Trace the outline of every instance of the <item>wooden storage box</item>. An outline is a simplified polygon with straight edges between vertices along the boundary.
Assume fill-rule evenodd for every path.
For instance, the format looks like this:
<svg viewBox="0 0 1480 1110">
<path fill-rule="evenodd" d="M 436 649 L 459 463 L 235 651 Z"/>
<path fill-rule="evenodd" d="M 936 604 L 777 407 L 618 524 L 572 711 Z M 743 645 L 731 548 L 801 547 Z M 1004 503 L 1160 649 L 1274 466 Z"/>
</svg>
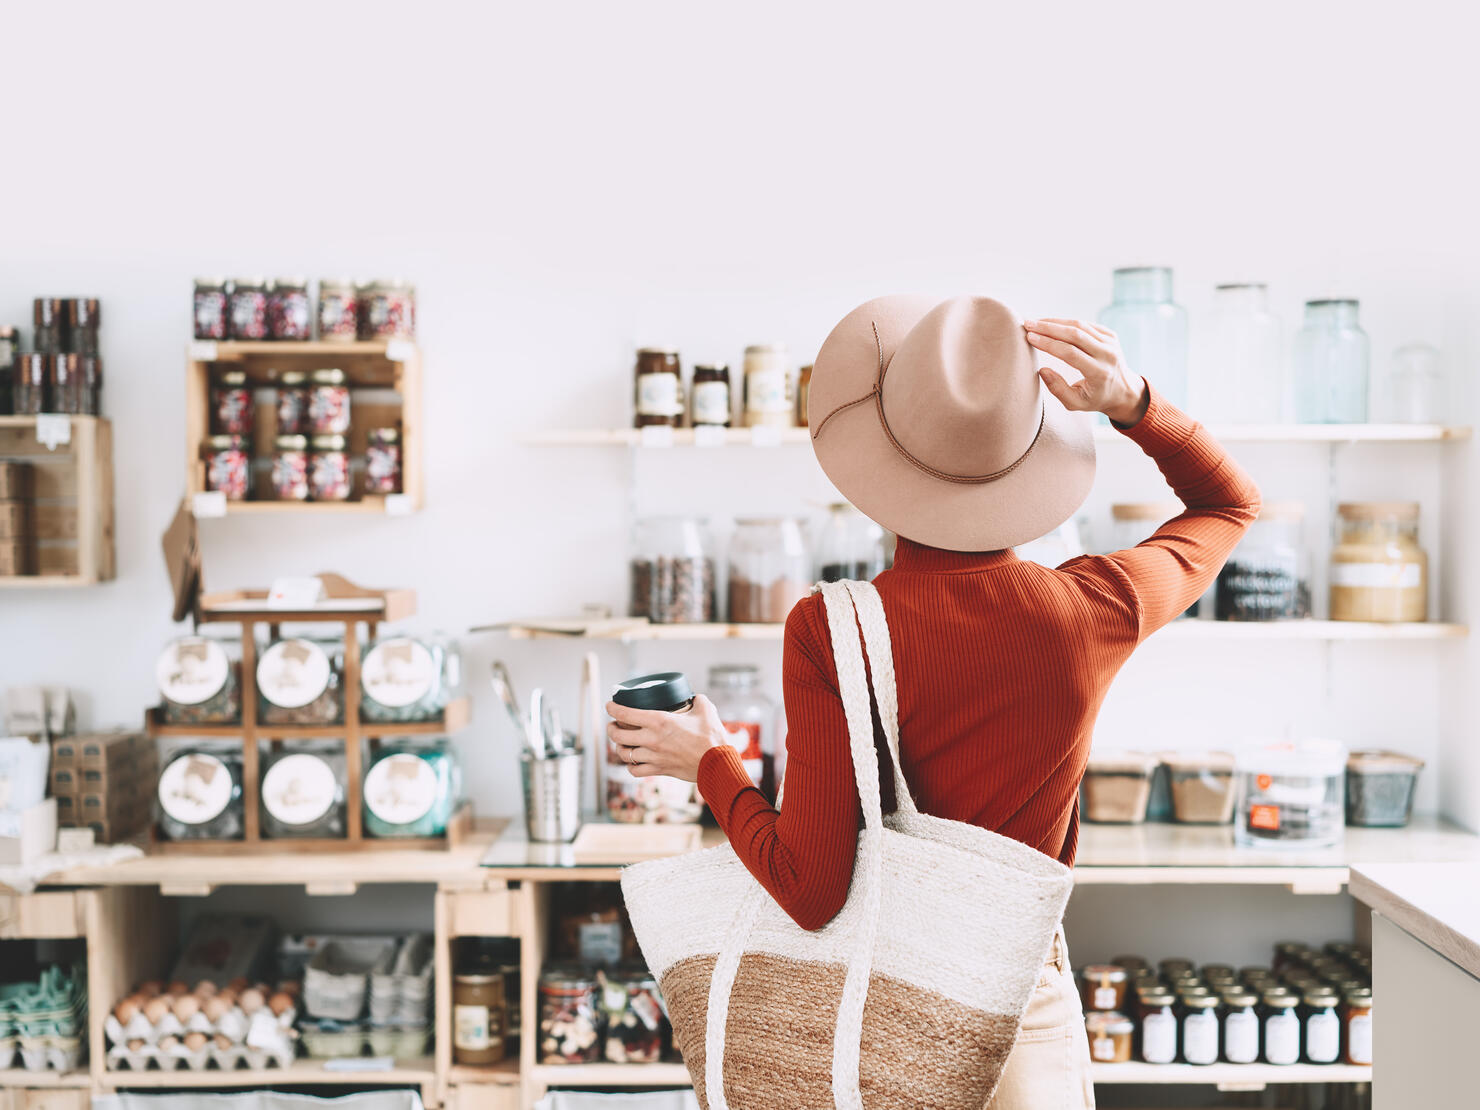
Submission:
<svg viewBox="0 0 1480 1110">
<path fill-rule="evenodd" d="M 29 464 L 16 461 L 0 461 L 0 501 L 31 500 L 34 496 L 32 480 L 33 472 Z"/>
<path fill-rule="evenodd" d="M 7 478 L 6 482 L 25 483 L 32 492 L 26 553 L 19 555 L 0 538 L 0 586 L 84 585 L 112 579 L 115 573 L 114 524 L 111 423 L 105 419 L 88 416 L 0 416 L 0 464 L 22 462 L 29 479 Z M 38 439 L 38 419 L 51 428 L 62 422 L 66 439 L 53 447 Z M 15 510 L 0 512 L 0 537 L 15 527 Z"/>
</svg>

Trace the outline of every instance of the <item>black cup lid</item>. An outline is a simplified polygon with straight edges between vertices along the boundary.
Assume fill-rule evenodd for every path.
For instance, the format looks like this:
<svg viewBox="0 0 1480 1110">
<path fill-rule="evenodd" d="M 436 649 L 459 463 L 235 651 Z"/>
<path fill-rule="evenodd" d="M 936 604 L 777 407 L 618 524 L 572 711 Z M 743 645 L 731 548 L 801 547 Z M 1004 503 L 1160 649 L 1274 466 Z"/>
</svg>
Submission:
<svg viewBox="0 0 1480 1110">
<path fill-rule="evenodd" d="M 632 678 L 618 684 L 612 696 L 613 701 L 629 708 L 666 711 L 676 709 L 694 697 L 693 690 L 685 674 L 681 672 L 664 672 Z"/>
</svg>

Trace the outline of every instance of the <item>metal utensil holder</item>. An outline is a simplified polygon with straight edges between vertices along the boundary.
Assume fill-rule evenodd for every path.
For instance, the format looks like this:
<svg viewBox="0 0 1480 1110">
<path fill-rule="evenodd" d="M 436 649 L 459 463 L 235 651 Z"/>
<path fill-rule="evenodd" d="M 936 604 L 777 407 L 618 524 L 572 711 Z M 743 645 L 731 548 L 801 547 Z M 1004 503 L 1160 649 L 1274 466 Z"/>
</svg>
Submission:
<svg viewBox="0 0 1480 1110">
<path fill-rule="evenodd" d="M 581 826 L 582 780 L 584 753 L 578 749 L 566 750 L 554 755 L 537 757 L 526 748 L 521 754 L 521 771 L 527 832 L 530 841 L 566 844 L 575 838 Z"/>
</svg>

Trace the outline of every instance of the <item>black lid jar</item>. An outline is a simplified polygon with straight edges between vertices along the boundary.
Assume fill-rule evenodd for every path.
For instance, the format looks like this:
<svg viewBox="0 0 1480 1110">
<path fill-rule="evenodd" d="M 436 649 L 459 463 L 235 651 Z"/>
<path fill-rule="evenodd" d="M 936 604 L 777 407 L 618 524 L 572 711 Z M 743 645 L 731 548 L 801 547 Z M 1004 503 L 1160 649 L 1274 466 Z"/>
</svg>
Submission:
<svg viewBox="0 0 1480 1110">
<path fill-rule="evenodd" d="M 662 672 L 630 679 L 618 684 L 612 696 L 612 701 L 629 708 L 670 712 L 685 712 L 692 707 L 694 694 L 686 675 L 681 672 Z"/>
</svg>

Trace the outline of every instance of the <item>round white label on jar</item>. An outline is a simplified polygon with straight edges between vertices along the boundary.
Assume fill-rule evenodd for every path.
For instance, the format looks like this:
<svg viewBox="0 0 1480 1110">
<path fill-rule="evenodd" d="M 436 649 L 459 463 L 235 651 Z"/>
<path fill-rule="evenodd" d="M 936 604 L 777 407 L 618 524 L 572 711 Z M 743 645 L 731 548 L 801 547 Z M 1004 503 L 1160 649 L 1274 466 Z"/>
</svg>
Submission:
<svg viewBox="0 0 1480 1110">
<path fill-rule="evenodd" d="M 436 679 L 436 665 L 431 651 L 422 643 L 409 637 L 397 637 L 377 644 L 366 654 L 362 667 L 362 686 L 366 694 L 379 704 L 392 708 L 404 708 L 414 704 L 428 695 Z"/>
<path fill-rule="evenodd" d="M 275 761 L 265 774 L 262 783 L 263 805 L 274 818 L 286 825 L 300 826 L 311 824 L 321 819 L 334 804 L 338 786 L 335 772 L 325 760 L 310 754 L 291 754 Z"/>
<path fill-rule="evenodd" d="M 185 825 L 204 825 L 221 814 L 231 800 L 233 785 L 231 772 L 221 760 L 211 755 L 200 753 L 190 753 L 178 757 L 166 765 L 158 781 L 158 796 L 161 807 L 168 816 Z"/>
<path fill-rule="evenodd" d="M 202 637 L 184 637 L 171 642 L 156 662 L 156 676 L 158 687 L 167 700 L 180 705 L 196 705 L 204 702 L 221 691 L 227 683 L 230 671 L 230 662 L 221 644 Z"/>
<path fill-rule="evenodd" d="M 397 753 L 381 759 L 372 766 L 364 781 L 365 804 L 374 815 L 390 825 L 410 825 L 425 816 L 435 803 L 438 790 L 437 775 L 426 761 L 413 754 Z"/>
<path fill-rule="evenodd" d="M 257 667 L 257 686 L 267 701 L 280 708 L 291 709 L 303 707 L 322 695 L 328 687 L 331 676 L 331 665 L 327 654 L 320 645 L 309 640 L 296 638 L 278 641 L 264 651 Z"/>
</svg>

